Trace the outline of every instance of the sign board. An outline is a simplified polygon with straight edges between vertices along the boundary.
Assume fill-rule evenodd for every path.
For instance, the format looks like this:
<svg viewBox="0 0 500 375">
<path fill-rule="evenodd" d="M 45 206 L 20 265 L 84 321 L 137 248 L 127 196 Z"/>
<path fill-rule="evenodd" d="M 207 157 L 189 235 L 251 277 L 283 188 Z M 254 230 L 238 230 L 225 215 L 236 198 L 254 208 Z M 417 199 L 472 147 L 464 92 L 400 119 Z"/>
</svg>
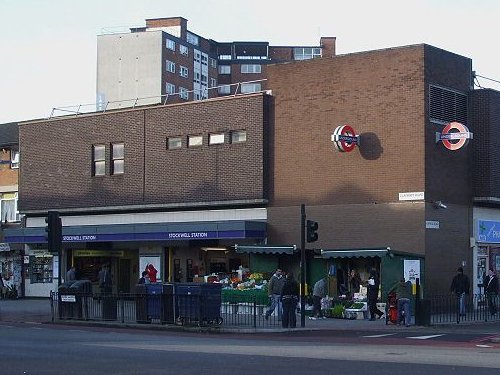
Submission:
<svg viewBox="0 0 500 375">
<path fill-rule="evenodd" d="M 159 256 L 147 256 L 141 255 L 139 258 L 139 275 L 151 264 L 157 271 L 157 281 L 161 281 L 161 257 Z"/>
<path fill-rule="evenodd" d="M 473 138 L 473 135 L 466 126 L 460 123 L 456 122 L 452 122 L 447 124 L 441 133 L 436 132 L 436 143 L 442 142 L 443 146 L 449 150 L 455 151 L 467 145 L 469 140 Z"/>
<path fill-rule="evenodd" d="M 61 295 L 61 302 L 76 302 L 76 298 L 75 295 Z"/>
<path fill-rule="evenodd" d="M 478 220 L 478 242 L 495 243 L 500 243 L 500 221 L 490 221 Z"/>
<path fill-rule="evenodd" d="M 420 268 L 420 260 L 409 260 L 405 259 L 404 262 L 404 276 L 406 281 L 411 281 L 414 286 L 416 284 L 416 280 L 418 277 L 421 281 Z"/>
<path fill-rule="evenodd" d="M 426 229 L 439 229 L 440 223 L 439 221 L 426 221 Z"/>
<path fill-rule="evenodd" d="M 424 200 L 424 192 L 405 192 L 403 193 L 399 193 L 399 200 L 401 201 L 420 200 Z"/>
</svg>

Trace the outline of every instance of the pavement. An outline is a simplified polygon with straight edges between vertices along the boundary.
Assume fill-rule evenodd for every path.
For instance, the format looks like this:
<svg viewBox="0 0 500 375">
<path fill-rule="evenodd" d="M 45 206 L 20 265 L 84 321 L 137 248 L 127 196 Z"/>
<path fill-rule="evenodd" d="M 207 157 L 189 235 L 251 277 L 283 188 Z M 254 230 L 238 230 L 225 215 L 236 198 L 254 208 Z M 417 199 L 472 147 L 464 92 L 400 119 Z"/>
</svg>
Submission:
<svg viewBox="0 0 500 375">
<path fill-rule="evenodd" d="M 305 320 L 305 327 L 300 327 L 301 323 L 300 317 L 298 317 L 298 327 L 292 331 L 341 330 L 378 331 L 392 332 L 402 330 L 422 331 L 429 332 L 435 331 L 444 332 L 454 332 L 484 334 L 491 335 L 491 341 L 500 343 L 500 321 L 486 322 L 451 323 L 429 326 L 431 327 L 415 326 L 407 327 L 390 324 L 386 325 L 385 318 L 373 321 L 367 320 L 329 319 Z M 149 325 L 139 324 L 127 324 L 112 322 L 95 322 L 68 320 L 52 322 L 50 298 L 23 298 L 14 300 L 0 300 L 0 322 L 46 324 L 55 324 L 97 326 L 107 326 L 161 330 L 201 331 L 201 327 L 186 327 L 182 326 L 153 324 Z M 284 329 L 278 326 L 273 326 L 258 328 L 254 328 L 231 326 L 223 326 L 214 328 L 205 327 L 205 331 L 236 333 L 287 332 L 291 329 Z"/>
</svg>

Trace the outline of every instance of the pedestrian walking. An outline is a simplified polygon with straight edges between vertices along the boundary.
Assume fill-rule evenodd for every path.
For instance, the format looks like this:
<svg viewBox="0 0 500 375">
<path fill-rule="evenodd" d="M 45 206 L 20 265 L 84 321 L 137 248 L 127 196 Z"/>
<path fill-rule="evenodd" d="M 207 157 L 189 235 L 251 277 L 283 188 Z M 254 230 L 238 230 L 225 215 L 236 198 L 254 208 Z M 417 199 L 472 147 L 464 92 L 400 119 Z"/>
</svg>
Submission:
<svg viewBox="0 0 500 375">
<path fill-rule="evenodd" d="M 315 320 L 319 318 L 323 318 L 322 310 L 321 305 L 321 300 L 326 296 L 327 292 L 326 278 L 322 278 L 315 283 L 313 289 L 313 307 L 312 316 L 308 319 Z"/>
<path fill-rule="evenodd" d="M 270 315 L 277 309 L 278 319 L 281 319 L 282 314 L 281 295 L 282 290 L 285 280 L 282 270 L 278 268 L 270 279 L 268 285 L 268 294 L 270 301 L 270 308 L 266 311 L 265 315 L 265 319 L 268 320 Z"/>
<path fill-rule="evenodd" d="M 464 268 L 460 267 L 457 269 L 457 273 L 452 280 L 452 283 L 450 287 L 450 291 L 456 295 L 457 299 L 457 313 L 461 316 L 465 316 L 465 295 L 469 294 L 470 286 L 469 280 L 467 276 L 463 273 L 463 269 Z"/>
<path fill-rule="evenodd" d="M 299 287 L 297 281 L 293 278 L 293 274 L 294 273 L 290 272 L 286 275 L 286 279 L 283 286 L 281 294 L 281 299 L 283 308 L 282 321 L 282 328 L 296 328 L 296 310 L 299 298 Z"/>
<path fill-rule="evenodd" d="M 485 278 L 483 283 L 485 290 L 485 294 L 487 298 L 489 310 L 492 317 L 497 313 L 496 301 L 498 293 L 498 279 L 493 269 L 489 268 L 488 274 Z"/>
<path fill-rule="evenodd" d="M 98 275 L 99 280 L 99 284 L 101 295 L 106 295 L 111 293 L 112 289 L 112 279 L 111 274 L 107 265 L 103 265 Z"/>
<path fill-rule="evenodd" d="M 375 315 L 378 315 L 379 320 L 384 314 L 384 313 L 378 309 L 377 305 L 379 289 L 380 283 L 379 278 L 375 269 L 372 269 L 367 283 L 367 302 L 370 314 L 370 321 L 375 321 Z"/>
</svg>

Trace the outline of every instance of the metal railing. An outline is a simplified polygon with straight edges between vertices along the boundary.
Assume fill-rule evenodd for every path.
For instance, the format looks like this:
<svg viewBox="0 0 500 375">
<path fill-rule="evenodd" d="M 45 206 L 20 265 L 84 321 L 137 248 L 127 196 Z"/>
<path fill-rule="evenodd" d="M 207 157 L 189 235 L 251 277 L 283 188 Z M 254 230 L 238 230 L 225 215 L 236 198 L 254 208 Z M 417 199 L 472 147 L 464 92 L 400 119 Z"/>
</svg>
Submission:
<svg viewBox="0 0 500 375">
<path fill-rule="evenodd" d="M 75 105 L 60 107 L 54 107 L 51 112 L 48 118 L 57 117 L 67 115 L 79 115 L 87 113 L 102 112 L 112 109 L 121 109 L 134 108 L 145 105 L 161 105 L 174 104 L 168 100 L 181 98 L 183 102 L 189 102 L 206 100 L 213 98 L 252 94 L 262 92 L 267 92 L 270 90 L 263 90 L 252 92 L 242 92 L 242 86 L 245 85 L 265 82 L 268 79 L 260 79 L 249 81 L 225 84 L 212 87 L 206 87 L 199 89 L 189 90 L 156 96 L 144 97 L 139 97 L 127 99 Z M 229 93 L 220 93 L 220 88 L 229 87 Z M 199 99 L 195 99 L 195 94 L 199 95 Z M 209 95 L 215 91 L 215 94 Z M 179 104 L 179 101 L 174 102 Z"/>
<path fill-rule="evenodd" d="M 499 296 L 489 296 L 482 294 L 470 294 L 464 296 L 465 309 L 463 314 L 461 314 L 460 307 L 460 298 L 452 293 L 448 295 L 435 295 L 422 300 L 429 305 L 430 323 L 433 324 L 454 323 L 469 322 L 477 322 L 500 321 L 500 300 Z M 492 314 L 495 310 L 497 314 Z"/>
<path fill-rule="evenodd" d="M 62 293 L 52 292 L 50 300 L 51 304 L 52 321 L 74 320 L 79 321 L 97 321 L 127 324 L 161 324 L 207 326 L 220 327 L 263 328 L 273 328 L 282 324 L 278 318 L 277 311 L 266 319 L 265 313 L 269 306 L 259 304 L 256 296 L 240 296 L 222 297 L 218 295 L 133 294 L 129 293 L 109 294 L 73 293 Z"/>
</svg>

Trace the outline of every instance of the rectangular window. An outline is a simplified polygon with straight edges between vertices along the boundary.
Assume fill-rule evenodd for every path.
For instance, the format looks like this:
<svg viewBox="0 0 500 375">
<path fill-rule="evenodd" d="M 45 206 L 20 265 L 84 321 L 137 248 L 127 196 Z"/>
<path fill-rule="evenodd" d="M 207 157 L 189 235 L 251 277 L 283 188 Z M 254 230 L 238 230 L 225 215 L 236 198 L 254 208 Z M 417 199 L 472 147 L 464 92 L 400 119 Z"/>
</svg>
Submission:
<svg viewBox="0 0 500 375">
<path fill-rule="evenodd" d="M 111 162 L 112 160 L 111 167 L 112 167 L 111 174 L 114 175 L 123 174 L 124 172 L 124 143 L 114 143 L 112 144 L 111 145 Z"/>
<path fill-rule="evenodd" d="M 187 89 L 183 87 L 179 87 L 179 97 L 185 100 L 189 100 L 189 94 Z"/>
<path fill-rule="evenodd" d="M 223 95 L 228 94 L 230 94 L 230 85 L 223 85 L 218 88 L 218 90 L 219 94 Z"/>
<path fill-rule="evenodd" d="M 166 40 L 166 48 L 171 50 L 174 51 L 175 51 L 176 45 L 175 47 L 175 42 L 173 40 L 167 39 Z"/>
<path fill-rule="evenodd" d="M 172 84 L 167 82 L 166 85 L 166 93 L 169 94 L 174 94 L 176 89 L 175 85 Z"/>
<path fill-rule="evenodd" d="M 105 145 L 93 145 L 92 150 L 92 175 L 95 176 L 104 176 L 105 174 Z"/>
<path fill-rule="evenodd" d="M 179 49 L 181 54 L 187 56 L 189 55 L 189 48 L 183 45 L 179 45 Z"/>
<path fill-rule="evenodd" d="M 166 63 L 166 69 L 168 72 L 175 73 L 175 63 L 171 61 L 167 60 Z"/>
<path fill-rule="evenodd" d="M 246 73 L 244 74 L 251 73 L 261 73 L 261 65 L 255 64 L 242 64 L 241 67 L 241 73 Z"/>
<path fill-rule="evenodd" d="M 10 165 L 11 169 L 18 169 L 19 167 L 19 163 L 20 155 L 18 150 L 11 149 L 11 161 Z"/>
<path fill-rule="evenodd" d="M 213 58 L 209 58 L 210 67 L 215 68 L 217 68 L 217 60 Z"/>
<path fill-rule="evenodd" d="M 212 133 L 214 134 L 209 134 L 209 145 L 222 144 L 224 143 L 225 138 L 225 134 L 223 133 Z"/>
<path fill-rule="evenodd" d="M 180 76 L 185 77 L 183 78 L 187 78 L 188 76 L 188 72 L 189 72 L 187 67 L 181 66 L 179 68 L 179 72 Z"/>
<path fill-rule="evenodd" d="M 174 149 L 178 149 L 182 148 L 182 138 L 180 137 L 170 137 L 168 138 L 167 139 L 167 149 L 170 150 Z"/>
<path fill-rule="evenodd" d="M 304 48 L 300 47 L 298 48 L 294 48 L 294 59 L 297 60 L 306 60 L 321 57 L 322 53 L 321 52 L 321 48 L 317 48 L 307 47 Z"/>
<path fill-rule="evenodd" d="M 194 50 L 194 61 L 196 62 L 200 62 L 201 60 L 201 52 L 197 50 Z"/>
<path fill-rule="evenodd" d="M 241 87 L 241 93 L 250 93 L 257 92 L 261 91 L 261 84 L 259 83 L 250 83 L 248 84 L 242 84 Z"/>
<path fill-rule="evenodd" d="M 20 221 L 20 216 L 17 208 L 18 198 L 18 192 L 12 193 L 6 193 L 0 194 L 0 218 L 2 223 L 9 222 L 16 222 Z"/>
<path fill-rule="evenodd" d="M 214 78 L 210 78 L 210 87 L 216 87 L 217 85 L 217 80 Z"/>
<path fill-rule="evenodd" d="M 193 147 L 202 146 L 203 142 L 203 138 L 202 135 L 189 135 L 188 138 L 188 147 Z"/>
<path fill-rule="evenodd" d="M 219 74 L 231 74 L 231 66 L 229 65 L 219 65 Z"/>
<path fill-rule="evenodd" d="M 191 44 L 198 46 L 199 42 L 199 37 L 189 32 L 187 32 L 186 35 L 186 41 Z"/>
<path fill-rule="evenodd" d="M 233 131 L 231 134 L 231 143 L 239 143 L 246 142 L 247 136 L 246 131 L 244 130 L 236 130 L 238 131 Z"/>
</svg>

